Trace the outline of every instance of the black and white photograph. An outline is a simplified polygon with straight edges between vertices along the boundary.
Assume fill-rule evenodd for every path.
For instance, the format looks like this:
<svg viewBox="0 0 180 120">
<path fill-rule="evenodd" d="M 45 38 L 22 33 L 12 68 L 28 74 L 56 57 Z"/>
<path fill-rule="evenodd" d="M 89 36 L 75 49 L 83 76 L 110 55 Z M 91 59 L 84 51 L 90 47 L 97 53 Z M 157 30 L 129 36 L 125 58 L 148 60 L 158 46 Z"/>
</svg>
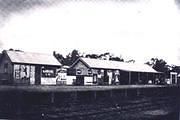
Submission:
<svg viewBox="0 0 180 120">
<path fill-rule="evenodd" d="M 0 120 L 180 120 L 180 0 L 0 0 Z"/>
</svg>

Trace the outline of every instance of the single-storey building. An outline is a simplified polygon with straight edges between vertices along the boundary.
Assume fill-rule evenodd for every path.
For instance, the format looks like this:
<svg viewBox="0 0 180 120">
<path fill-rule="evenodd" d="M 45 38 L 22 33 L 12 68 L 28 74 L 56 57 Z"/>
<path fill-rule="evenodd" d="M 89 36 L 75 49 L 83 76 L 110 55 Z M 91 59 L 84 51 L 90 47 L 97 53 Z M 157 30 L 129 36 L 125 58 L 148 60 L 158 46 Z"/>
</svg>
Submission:
<svg viewBox="0 0 180 120">
<path fill-rule="evenodd" d="M 4 50 L 0 59 L 0 83 L 5 84 L 30 84 L 34 85 L 34 84 L 38 85 L 43 84 L 56 84 L 56 79 L 57 69 L 61 67 L 61 65 L 56 58 L 52 55 L 47 54 L 33 53 L 20 51 L 8 50 Z"/>
<path fill-rule="evenodd" d="M 103 60 L 87 58 L 79 58 L 79 59 L 75 61 L 71 67 L 71 69 L 75 71 L 76 77 L 75 85 L 101 85 L 120 84 L 152 84 L 157 82 L 157 80 L 159 80 L 162 75 L 162 73 L 158 72 L 151 67 L 145 64 L 128 63 L 116 61 Z"/>
</svg>

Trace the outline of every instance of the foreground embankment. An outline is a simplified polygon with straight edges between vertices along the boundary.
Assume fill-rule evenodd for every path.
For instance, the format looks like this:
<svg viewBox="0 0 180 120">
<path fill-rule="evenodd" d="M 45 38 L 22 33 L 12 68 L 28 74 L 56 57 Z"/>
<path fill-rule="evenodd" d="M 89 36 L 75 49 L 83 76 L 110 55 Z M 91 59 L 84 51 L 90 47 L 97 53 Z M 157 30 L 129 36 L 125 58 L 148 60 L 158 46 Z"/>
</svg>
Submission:
<svg viewBox="0 0 180 120">
<path fill-rule="evenodd" d="M 171 85 L 167 86 L 163 85 L 124 85 L 122 86 L 0 86 L 0 119 L 44 119 L 79 120 L 118 120 L 172 120 L 178 120 L 179 104 L 179 99 L 180 87 L 176 85 Z"/>
</svg>

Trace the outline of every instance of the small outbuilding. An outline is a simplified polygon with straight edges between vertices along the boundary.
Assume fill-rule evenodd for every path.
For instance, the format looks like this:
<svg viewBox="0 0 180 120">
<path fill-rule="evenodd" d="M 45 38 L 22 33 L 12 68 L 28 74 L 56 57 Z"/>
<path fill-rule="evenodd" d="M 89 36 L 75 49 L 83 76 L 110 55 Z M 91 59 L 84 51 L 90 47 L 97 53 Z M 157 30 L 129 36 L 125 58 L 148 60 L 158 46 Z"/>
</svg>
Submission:
<svg viewBox="0 0 180 120">
<path fill-rule="evenodd" d="M 56 79 L 57 69 L 61 67 L 61 65 L 58 61 L 53 55 L 47 54 L 33 53 L 20 51 L 8 50 L 4 50 L 2 53 L 0 60 L 0 83 L 3 84 L 30 84 L 34 85 L 34 84 L 38 85 L 43 84 L 48 84 L 52 85 L 56 84 Z"/>
<path fill-rule="evenodd" d="M 160 79 L 160 75 L 161 77 L 162 73 L 158 72 L 151 67 L 145 64 L 128 63 L 116 61 L 103 60 L 87 58 L 79 58 L 79 59 L 75 61 L 71 67 L 71 69 L 75 71 L 76 77 L 75 85 L 102 85 L 121 84 L 155 84 L 156 81 L 154 80 Z"/>
<path fill-rule="evenodd" d="M 69 66 L 62 66 L 60 70 L 58 72 L 57 81 L 57 85 L 73 85 L 73 81 L 74 82 L 76 78 L 75 74 L 71 73 L 71 71 L 69 71 Z"/>
</svg>

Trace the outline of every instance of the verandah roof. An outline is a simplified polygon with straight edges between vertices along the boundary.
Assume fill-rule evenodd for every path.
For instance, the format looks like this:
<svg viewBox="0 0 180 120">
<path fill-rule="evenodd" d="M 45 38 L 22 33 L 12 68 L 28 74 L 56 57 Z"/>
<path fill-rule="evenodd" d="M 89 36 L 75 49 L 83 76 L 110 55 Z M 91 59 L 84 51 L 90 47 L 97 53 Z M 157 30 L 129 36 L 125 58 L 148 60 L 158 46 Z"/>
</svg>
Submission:
<svg viewBox="0 0 180 120">
<path fill-rule="evenodd" d="M 161 73 L 159 72 L 158 72 L 148 65 L 144 64 L 130 63 L 120 62 L 116 61 L 102 60 L 97 59 L 85 58 L 81 58 L 78 60 L 80 60 L 89 67 L 91 68 L 95 68 L 110 69 L 116 69 L 124 71 L 139 72 L 157 73 Z M 76 63 L 78 61 L 77 59 Z"/>
</svg>

